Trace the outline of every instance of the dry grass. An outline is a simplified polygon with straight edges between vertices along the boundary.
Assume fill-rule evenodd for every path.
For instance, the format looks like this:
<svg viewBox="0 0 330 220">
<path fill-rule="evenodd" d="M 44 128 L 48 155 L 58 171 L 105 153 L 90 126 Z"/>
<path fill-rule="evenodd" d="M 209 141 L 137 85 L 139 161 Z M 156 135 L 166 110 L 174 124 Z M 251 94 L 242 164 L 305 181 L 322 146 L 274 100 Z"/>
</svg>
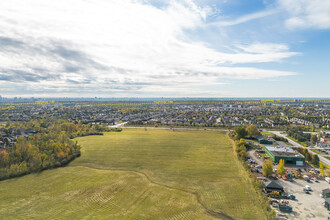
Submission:
<svg viewBox="0 0 330 220">
<path fill-rule="evenodd" d="M 84 218 L 109 219 L 214 219 L 218 218 L 251 219 L 265 219 L 266 217 L 260 207 L 258 196 L 254 190 L 245 171 L 233 153 L 231 142 L 224 133 L 217 131 L 181 131 L 163 130 L 127 129 L 119 133 L 108 133 L 103 136 L 91 136 L 77 139 L 82 147 L 82 156 L 71 163 L 68 167 L 45 171 L 40 174 L 33 174 L 23 177 L 0 182 L 0 216 L 6 216 L 6 219 L 28 218 L 47 219 L 80 219 Z"/>
</svg>

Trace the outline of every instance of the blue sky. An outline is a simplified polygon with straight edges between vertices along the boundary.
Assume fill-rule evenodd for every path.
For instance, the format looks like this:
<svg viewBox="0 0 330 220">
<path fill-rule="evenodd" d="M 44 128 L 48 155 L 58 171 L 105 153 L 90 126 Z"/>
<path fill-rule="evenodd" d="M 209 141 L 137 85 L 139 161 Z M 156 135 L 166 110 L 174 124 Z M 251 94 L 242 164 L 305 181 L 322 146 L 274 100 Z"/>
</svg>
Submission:
<svg viewBox="0 0 330 220">
<path fill-rule="evenodd" d="M 329 83 L 330 79 L 330 0 L 218 0 L 179 0 L 175 1 L 147 0 L 13 0 L 0 2 L 0 96 L 45 97 L 95 97 L 287 97 L 330 97 Z"/>
</svg>

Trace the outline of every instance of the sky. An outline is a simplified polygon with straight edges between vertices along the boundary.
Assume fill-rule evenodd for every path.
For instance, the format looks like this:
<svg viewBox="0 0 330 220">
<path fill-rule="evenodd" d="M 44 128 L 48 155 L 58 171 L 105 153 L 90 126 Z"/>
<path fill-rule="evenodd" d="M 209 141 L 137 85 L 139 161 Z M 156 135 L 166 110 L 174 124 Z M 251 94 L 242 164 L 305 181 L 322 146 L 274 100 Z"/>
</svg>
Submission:
<svg viewBox="0 0 330 220">
<path fill-rule="evenodd" d="M 18 0 L 1 0 L 0 5 L 0 94 L 4 97 L 181 97 L 324 97 L 330 98 L 330 0 L 174 0 Z"/>
</svg>

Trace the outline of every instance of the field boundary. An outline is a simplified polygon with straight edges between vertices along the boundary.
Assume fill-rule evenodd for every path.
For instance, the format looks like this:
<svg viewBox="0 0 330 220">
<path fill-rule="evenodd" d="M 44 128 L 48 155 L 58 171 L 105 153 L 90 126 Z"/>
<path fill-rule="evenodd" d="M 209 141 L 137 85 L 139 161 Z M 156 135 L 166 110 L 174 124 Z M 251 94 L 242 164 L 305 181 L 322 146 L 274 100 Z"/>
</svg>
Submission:
<svg viewBox="0 0 330 220">
<path fill-rule="evenodd" d="M 119 128 L 126 129 L 156 129 L 173 130 L 186 130 L 203 131 L 218 131 L 227 132 L 231 129 L 222 128 L 208 127 L 202 127 L 198 128 L 194 127 L 173 127 L 167 126 L 169 127 L 164 126 L 154 127 L 136 126 L 122 126 Z"/>
<path fill-rule="evenodd" d="M 237 145 L 235 141 L 230 136 L 228 131 L 227 134 L 228 138 L 232 141 L 234 154 L 237 159 L 237 163 L 242 167 L 242 172 L 244 172 L 244 175 L 247 180 L 252 186 L 253 191 L 256 193 L 258 199 L 260 204 L 263 205 L 268 205 L 268 199 L 266 204 L 262 194 L 263 193 L 259 190 L 258 190 L 256 185 L 253 181 L 253 177 L 251 177 L 251 173 L 248 171 L 244 165 L 244 161 L 239 158 L 236 149 L 237 149 Z M 264 209 L 266 208 L 262 208 L 263 211 L 267 219 L 270 219 L 267 210 Z M 250 195 L 250 192 L 249 193 Z"/>
<path fill-rule="evenodd" d="M 113 171 L 126 172 L 130 172 L 135 173 L 141 176 L 144 176 L 150 183 L 163 187 L 173 190 L 181 191 L 192 195 L 195 196 L 196 200 L 204 209 L 208 214 L 214 217 L 229 220 L 235 220 L 232 217 L 222 212 L 217 212 L 208 208 L 204 203 L 201 198 L 200 194 L 197 192 L 180 188 L 175 187 L 167 185 L 163 183 L 155 182 L 157 181 L 152 180 L 152 178 L 145 173 L 141 171 L 130 170 L 115 168 L 110 169 L 104 168 L 106 169 L 87 166 L 77 165 L 72 165 L 69 167 L 79 167 L 92 169 L 106 171 Z"/>
</svg>

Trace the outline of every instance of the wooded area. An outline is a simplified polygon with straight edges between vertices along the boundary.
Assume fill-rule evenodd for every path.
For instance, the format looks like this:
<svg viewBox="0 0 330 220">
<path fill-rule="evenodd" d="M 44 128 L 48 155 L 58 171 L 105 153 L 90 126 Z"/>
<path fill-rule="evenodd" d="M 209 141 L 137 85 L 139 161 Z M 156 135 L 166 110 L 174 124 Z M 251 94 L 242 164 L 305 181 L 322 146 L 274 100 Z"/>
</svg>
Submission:
<svg viewBox="0 0 330 220">
<path fill-rule="evenodd" d="M 59 119 L 57 120 L 50 118 L 46 119 L 32 120 L 25 123 L 7 123 L 6 127 L 3 131 L 5 133 L 11 129 L 32 129 L 38 132 L 34 135 L 29 137 L 18 137 L 14 145 L 0 150 L 0 180 L 23 175 L 28 173 L 41 171 L 47 169 L 62 166 L 67 164 L 81 154 L 79 145 L 71 138 L 90 135 L 103 135 L 102 131 L 122 131 L 119 129 L 111 129 L 103 126 L 74 123 Z"/>
</svg>

